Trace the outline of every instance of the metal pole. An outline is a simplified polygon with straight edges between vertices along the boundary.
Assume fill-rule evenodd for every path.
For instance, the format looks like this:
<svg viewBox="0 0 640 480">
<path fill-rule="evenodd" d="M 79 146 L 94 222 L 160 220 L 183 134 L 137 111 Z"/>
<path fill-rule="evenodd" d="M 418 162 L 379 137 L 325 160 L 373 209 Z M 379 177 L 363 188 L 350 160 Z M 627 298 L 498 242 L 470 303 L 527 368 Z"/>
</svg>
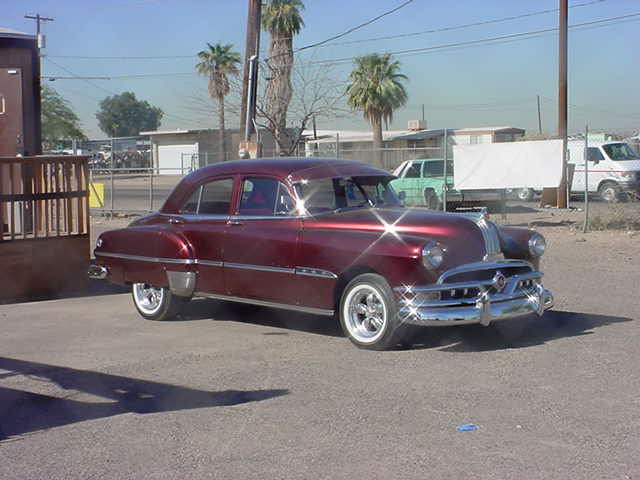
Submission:
<svg viewBox="0 0 640 480">
<path fill-rule="evenodd" d="M 340 146 L 339 133 L 336 133 L 336 157 L 339 157 L 340 155 Z"/>
<path fill-rule="evenodd" d="M 448 148 L 448 129 L 446 128 L 444 129 L 443 146 L 444 157 L 443 166 L 443 174 L 444 178 L 443 189 L 443 200 L 442 205 L 443 211 L 447 212 L 447 178 L 448 170 L 447 166 Z"/>
<path fill-rule="evenodd" d="M 113 218 L 114 212 L 114 172 L 112 168 L 110 171 L 110 200 L 111 218 Z"/>
<path fill-rule="evenodd" d="M 557 204 L 558 208 L 567 208 L 567 178 L 566 174 L 567 166 L 567 47 L 568 25 L 568 0 L 559 0 L 559 58 L 558 99 L 558 136 L 563 140 L 562 167 L 562 176 L 560 184 L 557 190 Z"/>
<path fill-rule="evenodd" d="M 583 159 L 584 157 L 585 175 L 584 203 L 584 214 L 583 233 L 586 233 L 588 229 L 589 212 L 588 189 L 588 125 L 585 125 L 585 141 L 584 152 Z"/>
<path fill-rule="evenodd" d="M 540 95 L 537 95 L 537 108 L 538 120 L 539 134 L 542 135 L 542 129 L 541 114 L 540 99 Z"/>
<path fill-rule="evenodd" d="M 149 177 L 150 181 L 149 198 L 149 210 L 153 212 L 153 200 L 154 192 L 153 173 L 153 169 L 150 169 L 149 172 L 150 176 Z"/>
<path fill-rule="evenodd" d="M 245 129 L 244 133 L 246 142 L 250 141 L 251 135 L 253 128 L 253 119 L 255 115 L 255 100 L 256 96 L 254 91 L 256 84 L 253 77 L 256 75 L 258 55 L 252 55 L 249 61 L 249 80 L 247 92 L 246 108 Z"/>
</svg>

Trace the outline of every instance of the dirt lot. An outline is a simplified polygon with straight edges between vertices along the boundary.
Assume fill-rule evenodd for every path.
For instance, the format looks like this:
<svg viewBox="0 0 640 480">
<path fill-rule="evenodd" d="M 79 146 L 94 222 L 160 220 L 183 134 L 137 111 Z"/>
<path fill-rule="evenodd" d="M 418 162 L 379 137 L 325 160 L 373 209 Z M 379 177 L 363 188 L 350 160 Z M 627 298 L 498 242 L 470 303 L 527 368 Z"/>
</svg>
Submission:
<svg viewBox="0 0 640 480">
<path fill-rule="evenodd" d="M 540 318 L 535 316 L 496 323 L 487 328 L 478 326 L 424 329 L 411 349 L 374 353 L 353 348 L 332 319 L 265 309 L 246 309 L 208 300 L 193 301 L 180 322 L 148 322 L 136 314 L 127 293 L 1 306 L 0 367 L 0 478 L 23 479 L 104 478 L 192 479 L 337 478 L 402 479 L 631 479 L 640 476 L 639 358 L 640 278 L 637 258 L 640 235 L 621 232 L 574 233 L 562 220 L 575 212 L 542 212 L 508 215 L 508 223 L 535 224 L 548 237 L 549 249 L 543 264 L 546 286 L 555 293 L 557 307 Z M 127 222 L 94 220 L 94 233 Z M 457 432 L 456 425 L 476 423 L 477 431 Z"/>
</svg>

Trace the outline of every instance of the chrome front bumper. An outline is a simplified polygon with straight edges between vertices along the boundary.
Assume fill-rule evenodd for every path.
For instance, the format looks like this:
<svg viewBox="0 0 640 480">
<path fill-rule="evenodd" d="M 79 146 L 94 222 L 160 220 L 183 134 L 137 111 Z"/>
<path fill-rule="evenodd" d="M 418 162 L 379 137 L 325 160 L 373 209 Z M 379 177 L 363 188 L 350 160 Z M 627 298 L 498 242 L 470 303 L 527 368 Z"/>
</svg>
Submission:
<svg viewBox="0 0 640 480">
<path fill-rule="evenodd" d="M 534 313 L 540 316 L 554 305 L 554 299 L 552 293 L 544 288 L 541 282 L 542 272 L 533 272 L 514 275 L 503 280 L 504 284 L 496 285 L 496 277 L 488 280 L 467 282 L 437 284 L 432 286 L 402 287 L 394 289 L 400 298 L 399 303 L 399 315 L 402 322 L 415 325 L 434 326 L 444 326 L 474 324 L 478 323 L 486 326 L 495 321 L 522 316 Z M 461 298 L 439 299 L 444 293 L 453 292 L 475 292 Z"/>
</svg>

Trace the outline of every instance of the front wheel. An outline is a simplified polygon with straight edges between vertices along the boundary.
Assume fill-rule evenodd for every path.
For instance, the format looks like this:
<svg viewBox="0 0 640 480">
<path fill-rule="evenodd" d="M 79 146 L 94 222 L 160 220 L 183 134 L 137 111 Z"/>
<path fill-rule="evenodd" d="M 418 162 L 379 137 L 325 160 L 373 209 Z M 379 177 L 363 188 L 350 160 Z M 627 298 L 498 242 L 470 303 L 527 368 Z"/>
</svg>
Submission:
<svg viewBox="0 0 640 480">
<path fill-rule="evenodd" d="M 157 287 L 143 283 L 134 283 L 132 286 L 132 294 L 133 302 L 137 310 L 145 319 L 160 321 L 172 319 L 179 314 L 188 298 L 173 295 L 169 289 L 161 287 Z"/>
<path fill-rule="evenodd" d="M 599 191 L 599 195 L 602 200 L 609 203 L 613 202 L 617 202 L 621 193 L 621 188 L 617 183 L 613 182 L 606 182 L 600 186 Z"/>
<path fill-rule="evenodd" d="M 426 189 L 424 193 L 425 205 L 431 210 L 441 210 L 441 205 L 437 193 L 432 189 Z"/>
<path fill-rule="evenodd" d="M 401 342 L 401 326 L 399 321 L 397 308 L 393 293 L 384 278 L 376 274 L 362 274 L 351 280 L 344 290 L 340 303 L 339 312 L 340 323 L 344 333 L 352 343 L 361 348 L 380 350 L 390 349 Z"/>
</svg>

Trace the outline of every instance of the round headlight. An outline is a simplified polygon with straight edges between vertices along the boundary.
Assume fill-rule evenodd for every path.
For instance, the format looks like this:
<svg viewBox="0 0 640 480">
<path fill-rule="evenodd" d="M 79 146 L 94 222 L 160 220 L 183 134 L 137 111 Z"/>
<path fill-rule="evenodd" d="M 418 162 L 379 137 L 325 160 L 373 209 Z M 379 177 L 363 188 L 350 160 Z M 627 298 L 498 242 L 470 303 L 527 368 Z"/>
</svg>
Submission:
<svg viewBox="0 0 640 480">
<path fill-rule="evenodd" d="M 438 245 L 434 243 L 429 243 L 423 248 L 422 253 L 422 260 L 424 265 L 427 269 L 432 270 L 438 268 L 442 263 L 444 259 L 444 249 Z"/>
<path fill-rule="evenodd" d="M 544 237 L 538 233 L 534 233 L 530 238 L 528 242 L 529 250 L 530 254 L 535 257 L 540 257 L 544 254 L 546 246 L 546 242 Z"/>
</svg>

